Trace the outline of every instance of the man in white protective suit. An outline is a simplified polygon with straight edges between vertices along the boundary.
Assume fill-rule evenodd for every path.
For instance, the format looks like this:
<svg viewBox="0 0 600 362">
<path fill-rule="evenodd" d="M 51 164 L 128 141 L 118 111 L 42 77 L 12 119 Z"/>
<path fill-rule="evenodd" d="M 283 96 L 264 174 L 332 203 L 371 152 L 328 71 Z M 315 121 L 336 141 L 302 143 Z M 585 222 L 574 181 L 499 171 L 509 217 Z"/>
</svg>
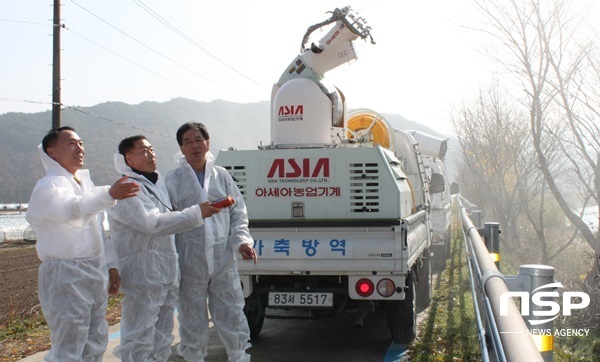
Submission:
<svg viewBox="0 0 600 362">
<path fill-rule="evenodd" d="M 30 199 L 26 217 L 37 237 L 36 248 L 41 263 L 38 273 L 38 294 L 44 315 L 50 330 L 51 349 L 45 357 L 45 361 L 101 361 L 108 342 L 108 324 L 105 318 L 108 298 L 107 291 L 115 295 L 119 288 L 119 276 L 116 269 L 107 267 L 107 256 L 111 251 L 103 230 L 104 211 L 114 205 L 116 201 L 135 196 L 139 189 L 138 185 L 124 182 L 126 178 L 121 178 L 111 186 L 94 186 L 88 170 L 82 169 L 84 161 L 84 147 L 82 141 L 73 128 L 66 126 L 48 131 L 38 148 L 46 175 L 37 182 Z"/>
<path fill-rule="evenodd" d="M 197 203 L 179 211 L 171 211 L 170 201 L 162 179 L 156 171 L 156 156 L 151 144 L 144 136 L 140 135 L 126 138 L 120 142 L 115 159 L 115 166 L 118 172 L 128 176 L 130 180 L 140 185 L 140 191 L 137 196 L 119 203 L 107 212 L 113 245 L 118 260 L 117 264 L 121 278 L 121 288 L 125 296 L 122 301 L 121 332 L 121 341 L 113 353 L 123 361 L 134 362 L 157 361 L 167 361 L 171 353 L 171 345 L 173 341 L 174 311 L 176 304 L 179 272 L 173 234 L 199 227 L 205 222 L 207 218 L 220 210 L 205 203 Z"/>
<path fill-rule="evenodd" d="M 179 256 L 181 279 L 179 294 L 178 317 L 181 342 L 178 348 L 179 354 L 189 361 L 203 361 L 207 354 L 209 338 L 207 302 L 212 319 L 228 355 L 229 361 L 249 361 L 251 356 L 244 351 L 249 347 L 250 334 L 246 318 L 243 312 L 244 300 L 234 252 L 238 251 L 243 259 L 256 261 L 256 255 L 248 228 L 248 220 L 244 200 L 234 180 L 224 168 L 214 165 L 212 155 L 209 151 L 209 134 L 204 125 L 200 123 L 186 123 L 179 128 L 176 135 L 183 156 L 179 158 L 180 166 L 167 174 L 165 178 L 171 201 L 175 209 L 183 209 L 194 203 L 216 200 L 223 197 L 230 196 L 235 200 L 234 204 L 223 209 L 208 220 L 201 227 L 176 235 L 176 245 Z"/>
</svg>

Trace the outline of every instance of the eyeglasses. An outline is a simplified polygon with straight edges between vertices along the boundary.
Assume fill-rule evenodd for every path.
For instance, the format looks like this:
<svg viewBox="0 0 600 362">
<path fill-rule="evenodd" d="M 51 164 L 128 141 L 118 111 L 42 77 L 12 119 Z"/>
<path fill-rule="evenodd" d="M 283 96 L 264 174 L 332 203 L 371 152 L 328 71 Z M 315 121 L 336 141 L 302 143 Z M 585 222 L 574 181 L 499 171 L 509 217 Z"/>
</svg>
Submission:
<svg viewBox="0 0 600 362">
<path fill-rule="evenodd" d="M 147 156 L 150 154 L 155 155 L 155 151 L 154 151 L 153 147 L 145 147 L 139 151 L 134 152 L 130 152 L 135 155 L 142 155 Z"/>
</svg>

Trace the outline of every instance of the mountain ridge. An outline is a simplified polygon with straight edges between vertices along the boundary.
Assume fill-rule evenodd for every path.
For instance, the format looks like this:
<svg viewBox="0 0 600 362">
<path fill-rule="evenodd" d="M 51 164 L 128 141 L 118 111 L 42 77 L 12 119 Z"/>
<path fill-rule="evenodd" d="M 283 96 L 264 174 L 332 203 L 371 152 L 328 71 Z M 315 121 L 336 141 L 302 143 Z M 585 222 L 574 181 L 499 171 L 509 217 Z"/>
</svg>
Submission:
<svg viewBox="0 0 600 362">
<path fill-rule="evenodd" d="M 221 100 L 202 102 L 184 98 L 174 98 L 166 102 L 145 101 L 134 105 L 121 102 L 110 101 L 87 107 L 71 107 L 61 110 L 61 124 L 73 126 L 84 142 L 86 155 L 84 168 L 90 169 L 92 178 L 97 185 L 112 184 L 119 176 L 113 167 L 113 156 L 120 140 L 126 137 L 139 134 L 145 135 L 157 151 L 158 170 L 163 174 L 177 166 L 173 157 L 179 149 L 175 137 L 176 130 L 185 122 L 203 122 L 210 133 L 211 151 L 217 156 L 218 150 L 233 147 L 240 149 L 256 149 L 258 145 L 270 143 L 270 102 L 238 103 Z M 27 202 L 35 184 L 45 173 L 36 148 L 51 126 L 51 110 L 37 113 L 25 113 L 11 112 L 0 115 L 0 153 L 0 203 Z M 383 114 L 393 128 L 419 130 L 442 138 L 451 138 L 414 121 L 410 121 L 399 115 Z"/>
</svg>

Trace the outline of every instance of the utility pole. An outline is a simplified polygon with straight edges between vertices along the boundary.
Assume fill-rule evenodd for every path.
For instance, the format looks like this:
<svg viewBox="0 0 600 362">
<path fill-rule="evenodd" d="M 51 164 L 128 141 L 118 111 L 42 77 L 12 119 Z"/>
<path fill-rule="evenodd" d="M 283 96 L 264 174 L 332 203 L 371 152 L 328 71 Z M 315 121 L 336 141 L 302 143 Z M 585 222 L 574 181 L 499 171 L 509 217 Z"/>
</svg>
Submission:
<svg viewBox="0 0 600 362">
<path fill-rule="evenodd" d="M 53 68 L 52 91 L 52 129 L 57 128 L 61 126 L 61 87 L 60 83 L 61 79 L 60 48 L 60 31 L 61 27 L 60 10 L 61 5 L 59 0 L 54 0 L 53 11 L 53 53 Z"/>
</svg>

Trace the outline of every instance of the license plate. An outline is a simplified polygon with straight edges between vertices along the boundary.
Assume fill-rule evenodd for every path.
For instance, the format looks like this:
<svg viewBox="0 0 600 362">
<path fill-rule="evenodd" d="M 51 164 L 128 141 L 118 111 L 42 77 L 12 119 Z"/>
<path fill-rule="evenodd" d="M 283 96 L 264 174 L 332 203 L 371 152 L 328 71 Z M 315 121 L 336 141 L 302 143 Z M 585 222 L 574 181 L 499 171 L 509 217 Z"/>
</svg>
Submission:
<svg viewBox="0 0 600 362">
<path fill-rule="evenodd" d="M 269 292 L 269 306 L 308 306 L 329 307 L 333 306 L 333 293 L 325 293 L 305 292 L 301 293 L 289 292 Z"/>
</svg>

